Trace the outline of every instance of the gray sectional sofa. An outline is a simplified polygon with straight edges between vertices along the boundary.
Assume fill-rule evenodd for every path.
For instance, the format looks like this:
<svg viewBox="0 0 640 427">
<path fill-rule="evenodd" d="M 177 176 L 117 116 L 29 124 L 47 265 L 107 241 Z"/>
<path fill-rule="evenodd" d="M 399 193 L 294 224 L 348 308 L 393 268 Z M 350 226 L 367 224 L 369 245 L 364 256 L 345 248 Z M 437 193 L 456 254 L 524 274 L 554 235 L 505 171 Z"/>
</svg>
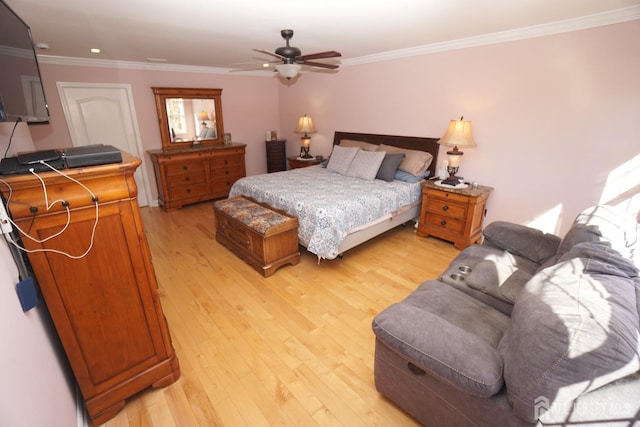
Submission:
<svg viewBox="0 0 640 427">
<path fill-rule="evenodd" d="M 460 253 L 438 280 L 429 280 L 421 285 L 404 300 L 389 307 L 374 318 L 373 325 L 375 336 L 375 381 L 378 391 L 423 424 L 431 426 L 568 426 L 583 425 L 640 426 L 640 279 L 639 274 L 640 230 L 637 220 L 608 206 L 596 206 L 581 212 L 564 238 L 512 223 L 495 222 L 485 227 L 483 244 L 469 247 Z"/>
</svg>

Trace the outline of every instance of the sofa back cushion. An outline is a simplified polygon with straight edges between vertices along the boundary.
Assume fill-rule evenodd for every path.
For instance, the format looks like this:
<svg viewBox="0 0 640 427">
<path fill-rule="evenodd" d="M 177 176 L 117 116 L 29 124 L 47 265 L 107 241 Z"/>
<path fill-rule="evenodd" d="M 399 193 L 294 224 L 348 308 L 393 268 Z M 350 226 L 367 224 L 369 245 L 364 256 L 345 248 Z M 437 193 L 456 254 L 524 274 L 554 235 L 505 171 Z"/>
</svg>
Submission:
<svg viewBox="0 0 640 427">
<path fill-rule="evenodd" d="M 563 410 L 570 411 L 573 401 L 583 394 L 640 370 L 640 327 L 636 291 L 638 271 L 633 262 L 623 257 L 605 242 L 588 242 L 573 246 L 556 264 L 537 273 L 527 284 L 516 301 L 512 315 L 512 322 L 499 347 L 505 363 L 504 375 L 510 402 L 516 414 L 527 421 L 553 422 L 552 417 L 565 416 Z M 537 405 L 542 400 L 551 404 L 546 414 L 541 414 Z"/>
<path fill-rule="evenodd" d="M 577 244 L 584 242 L 605 242 L 626 258 L 633 259 L 640 243 L 638 243 L 639 225 L 635 217 L 615 207 L 604 205 L 588 208 L 577 216 L 571 228 L 561 242 L 556 255 L 559 258 Z"/>
</svg>

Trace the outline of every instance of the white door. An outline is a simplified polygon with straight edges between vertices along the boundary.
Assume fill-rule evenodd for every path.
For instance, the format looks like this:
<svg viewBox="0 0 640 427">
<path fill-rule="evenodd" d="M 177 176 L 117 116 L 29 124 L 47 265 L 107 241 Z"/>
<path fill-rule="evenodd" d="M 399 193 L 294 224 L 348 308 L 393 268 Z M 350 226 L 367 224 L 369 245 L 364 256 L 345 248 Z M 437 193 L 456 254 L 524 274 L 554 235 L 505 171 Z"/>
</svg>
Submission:
<svg viewBox="0 0 640 427">
<path fill-rule="evenodd" d="M 73 146 L 82 146 L 96 144 L 110 145 L 144 160 L 144 152 L 141 142 L 130 84 L 107 84 L 58 82 L 57 86 L 67 124 L 70 132 Z M 140 206 L 149 206 L 150 190 L 144 161 L 134 176 L 138 189 L 138 202 Z"/>
</svg>

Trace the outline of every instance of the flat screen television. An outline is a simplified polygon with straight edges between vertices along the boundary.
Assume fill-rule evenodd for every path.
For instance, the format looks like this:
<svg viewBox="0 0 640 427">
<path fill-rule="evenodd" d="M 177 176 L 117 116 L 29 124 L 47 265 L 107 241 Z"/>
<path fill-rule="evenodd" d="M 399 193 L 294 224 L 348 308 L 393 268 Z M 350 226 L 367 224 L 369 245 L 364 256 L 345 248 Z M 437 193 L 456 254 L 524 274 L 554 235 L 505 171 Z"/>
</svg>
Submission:
<svg viewBox="0 0 640 427">
<path fill-rule="evenodd" d="M 49 122 L 49 111 L 42 84 L 40 72 L 30 28 L 4 1 L 0 0 L 0 121 L 10 122 L 23 121 L 33 123 Z"/>
</svg>

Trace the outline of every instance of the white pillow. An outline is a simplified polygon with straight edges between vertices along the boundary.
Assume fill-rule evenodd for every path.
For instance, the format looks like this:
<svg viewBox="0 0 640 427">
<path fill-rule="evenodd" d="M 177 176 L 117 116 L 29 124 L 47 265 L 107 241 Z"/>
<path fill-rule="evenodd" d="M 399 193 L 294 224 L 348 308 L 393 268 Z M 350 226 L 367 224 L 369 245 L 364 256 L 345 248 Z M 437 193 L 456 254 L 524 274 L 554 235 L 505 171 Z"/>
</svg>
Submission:
<svg viewBox="0 0 640 427">
<path fill-rule="evenodd" d="M 327 170 L 333 171 L 342 175 L 346 175 L 348 169 L 350 165 L 357 153 L 360 149 L 356 147 L 341 147 L 338 145 L 334 145 L 333 150 L 331 154 L 330 159 L 327 165 Z"/>
<path fill-rule="evenodd" d="M 386 153 L 382 151 L 378 152 L 374 151 L 359 150 L 356 154 L 347 171 L 347 176 L 350 176 L 364 179 L 370 181 L 374 180 L 384 158 Z"/>
</svg>

